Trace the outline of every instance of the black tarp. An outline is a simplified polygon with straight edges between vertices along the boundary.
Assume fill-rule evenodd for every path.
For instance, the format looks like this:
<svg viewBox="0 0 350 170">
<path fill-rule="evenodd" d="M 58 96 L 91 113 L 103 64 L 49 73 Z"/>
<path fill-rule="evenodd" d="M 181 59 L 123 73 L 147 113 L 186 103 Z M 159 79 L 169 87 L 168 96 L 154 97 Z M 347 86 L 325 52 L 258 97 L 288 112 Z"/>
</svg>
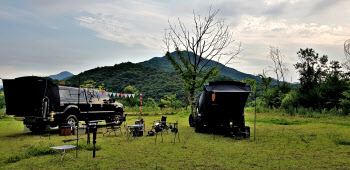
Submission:
<svg viewBox="0 0 350 170">
<path fill-rule="evenodd" d="M 6 106 L 6 114 L 20 116 L 41 116 L 42 99 L 46 96 L 49 100 L 49 109 L 58 108 L 60 103 L 60 100 L 58 86 L 49 80 L 45 79 L 41 77 L 31 76 L 26 77 L 21 77 L 13 79 L 4 79 L 3 82 Z"/>
</svg>

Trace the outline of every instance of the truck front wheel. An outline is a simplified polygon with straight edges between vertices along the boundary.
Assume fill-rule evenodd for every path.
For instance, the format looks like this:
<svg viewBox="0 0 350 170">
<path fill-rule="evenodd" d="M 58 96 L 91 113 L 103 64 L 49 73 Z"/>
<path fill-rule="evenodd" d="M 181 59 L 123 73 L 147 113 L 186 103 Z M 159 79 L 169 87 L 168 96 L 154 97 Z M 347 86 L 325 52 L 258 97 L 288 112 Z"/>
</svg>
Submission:
<svg viewBox="0 0 350 170">
<path fill-rule="evenodd" d="M 66 120 L 66 122 L 65 122 L 67 126 L 75 126 L 78 121 L 77 117 L 74 115 L 69 115 Z"/>
</svg>

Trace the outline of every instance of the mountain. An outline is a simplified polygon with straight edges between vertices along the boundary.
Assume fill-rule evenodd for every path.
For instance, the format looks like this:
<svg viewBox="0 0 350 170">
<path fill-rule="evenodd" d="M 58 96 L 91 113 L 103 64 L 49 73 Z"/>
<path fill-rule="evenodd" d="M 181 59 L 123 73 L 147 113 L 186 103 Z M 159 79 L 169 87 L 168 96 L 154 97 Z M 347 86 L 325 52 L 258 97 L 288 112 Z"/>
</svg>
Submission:
<svg viewBox="0 0 350 170">
<path fill-rule="evenodd" d="M 227 67 L 224 65 L 215 61 L 209 61 L 205 59 L 201 62 L 200 67 L 201 67 L 206 63 L 208 62 L 207 66 L 212 67 L 219 65 L 218 69 L 220 70 L 220 75 L 227 76 L 233 79 L 234 80 L 242 80 L 248 77 L 249 78 L 253 79 L 260 83 L 261 82 L 261 78 L 260 77 L 249 74 L 244 73 L 237 70 L 233 68 Z M 161 57 L 155 57 L 149 60 L 143 62 L 137 63 L 143 66 L 156 68 L 159 69 L 167 71 L 174 71 L 174 69 L 170 62 L 165 56 Z M 194 55 L 193 53 L 189 53 L 192 61 L 194 61 Z M 174 52 L 170 54 L 174 56 L 175 56 L 176 52 Z"/>
<path fill-rule="evenodd" d="M 68 79 L 68 78 L 73 76 L 74 74 L 71 73 L 67 71 L 64 71 L 60 73 L 55 75 L 50 75 L 49 77 L 55 80 L 56 79 L 60 80 L 64 80 Z"/>
<path fill-rule="evenodd" d="M 148 67 L 144 67 L 138 64 L 127 62 L 128 63 L 123 63 L 112 66 L 99 67 L 89 70 L 83 72 L 66 80 L 66 84 L 77 87 L 80 84 L 87 80 L 92 80 L 98 83 L 104 83 L 105 90 L 119 93 L 123 93 L 124 88 L 130 85 L 136 87 L 139 92 L 144 96 L 149 97 L 156 99 L 162 98 L 165 94 L 170 93 L 177 94 L 177 98 L 184 98 L 185 94 L 182 90 L 182 81 L 178 74 L 174 74 L 174 72 L 165 71 L 153 68 Z M 78 82 L 80 77 L 80 83 Z"/>
<path fill-rule="evenodd" d="M 136 87 L 139 93 L 143 94 L 144 97 L 149 98 L 157 99 L 158 101 L 162 98 L 168 93 L 177 94 L 177 99 L 184 100 L 185 98 L 185 92 L 182 90 L 183 82 L 180 77 L 176 72 L 172 71 L 166 71 L 150 67 L 145 67 L 141 65 L 128 62 L 127 63 L 123 63 L 112 66 L 99 67 L 89 70 L 85 71 L 66 80 L 66 85 L 74 86 L 76 87 L 80 84 L 87 80 L 92 80 L 98 83 L 103 83 L 107 91 L 119 93 L 123 93 L 124 88 L 130 85 Z M 219 80 L 233 80 L 228 77 L 224 76 L 219 76 L 212 79 L 212 81 Z M 80 83 L 78 82 L 80 77 Z"/>
</svg>

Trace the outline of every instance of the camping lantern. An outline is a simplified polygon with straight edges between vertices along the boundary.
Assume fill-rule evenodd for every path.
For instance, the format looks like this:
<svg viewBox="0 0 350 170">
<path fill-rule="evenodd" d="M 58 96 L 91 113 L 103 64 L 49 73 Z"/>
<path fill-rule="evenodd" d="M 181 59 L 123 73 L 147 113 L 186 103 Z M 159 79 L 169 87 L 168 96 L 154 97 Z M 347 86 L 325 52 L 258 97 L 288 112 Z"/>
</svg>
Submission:
<svg viewBox="0 0 350 170">
<path fill-rule="evenodd" d="M 215 101 L 215 97 L 216 99 L 215 91 L 212 95 L 212 101 Z"/>
</svg>

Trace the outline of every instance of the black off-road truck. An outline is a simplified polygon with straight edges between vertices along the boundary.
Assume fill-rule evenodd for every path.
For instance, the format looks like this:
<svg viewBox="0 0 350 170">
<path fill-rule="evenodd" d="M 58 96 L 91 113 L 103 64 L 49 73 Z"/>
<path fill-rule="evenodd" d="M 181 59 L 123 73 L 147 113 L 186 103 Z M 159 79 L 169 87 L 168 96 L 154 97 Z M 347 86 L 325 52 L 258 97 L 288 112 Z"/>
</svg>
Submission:
<svg viewBox="0 0 350 170">
<path fill-rule="evenodd" d="M 6 114 L 10 115 L 14 115 L 16 120 L 22 120 L 25 125 L 32 131 L 42 131 L 48 128 L 63 125 L 72 125 L 81 120 L 114 120 L 122 118 L 124 113 L 122 104 L 114 101 L 106 94 L 100 95 L 97 90 L 62 86 L 58 86 L 49 80 L 40 77 L 31 76 L 12 79 L 4 79 L 3 84 L 6 106 Z"/>
</svg>

